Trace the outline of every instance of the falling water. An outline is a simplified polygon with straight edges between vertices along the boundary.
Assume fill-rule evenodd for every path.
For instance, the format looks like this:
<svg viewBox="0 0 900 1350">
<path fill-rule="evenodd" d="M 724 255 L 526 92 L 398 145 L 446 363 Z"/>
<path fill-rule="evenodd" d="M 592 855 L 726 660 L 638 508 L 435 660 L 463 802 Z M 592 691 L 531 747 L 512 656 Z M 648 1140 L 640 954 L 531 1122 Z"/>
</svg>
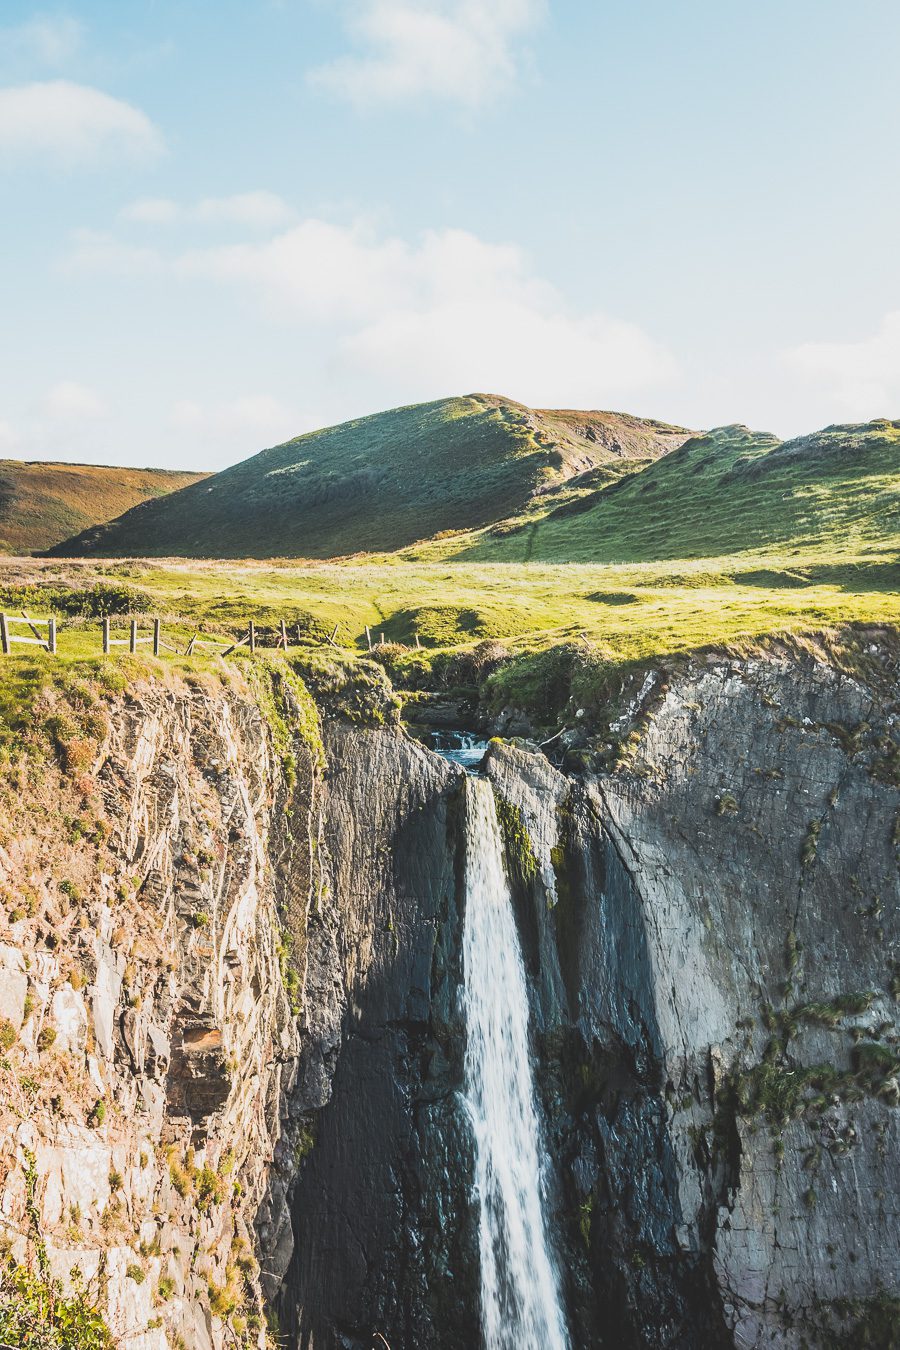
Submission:
<svg viewBox="0 0 900 1350">
<path fill-rule="evenodd" d="M 465 1091 L 475 1138 L 475 1178 L 480 1211 L 481 1300 L 485 1350 L 569 1350 L 556 1273 L 544 1220 L 541 1190 L 542 1142 L 528 1045 L 528 1007 L 524 969 L 503 862 L 502 844 L 491 783 L 470 777 L 466 784 L 467 849 L 466 872 L 466 907 L 463 946 L 466 1021 Z"/>
</svg>

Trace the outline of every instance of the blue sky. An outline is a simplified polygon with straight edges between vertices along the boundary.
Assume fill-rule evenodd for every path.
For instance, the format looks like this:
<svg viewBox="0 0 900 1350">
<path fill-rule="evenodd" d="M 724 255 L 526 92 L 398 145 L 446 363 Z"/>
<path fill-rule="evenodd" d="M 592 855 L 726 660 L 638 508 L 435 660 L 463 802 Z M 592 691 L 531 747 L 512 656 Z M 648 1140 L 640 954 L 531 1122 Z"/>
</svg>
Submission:
<svg viewBox="0 0 900 1350">
<path fill-rule="evenodd" d="M 87 0 L 57 9 L 5 0 L 0 13 L 0 302 L 0 455 L 215 469 L 300 431 L 392 405 L 482 389 L 541 405 L 619 408 L 700 428 L 737 420 L 787 436 L 834 421 L 900 415 L 900 286 L 897 69 L 900 7 L 885 0 L 756 0 L 255 0 Z"/>
</svg>

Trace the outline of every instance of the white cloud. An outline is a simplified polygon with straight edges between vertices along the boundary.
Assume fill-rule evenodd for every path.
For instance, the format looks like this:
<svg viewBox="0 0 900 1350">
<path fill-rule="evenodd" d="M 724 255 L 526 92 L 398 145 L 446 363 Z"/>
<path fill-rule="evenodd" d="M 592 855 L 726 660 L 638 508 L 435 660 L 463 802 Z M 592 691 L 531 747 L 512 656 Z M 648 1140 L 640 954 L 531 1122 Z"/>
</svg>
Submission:
<svg viewBox="0 0 900 1350">
<path fill-rule="evenodd" d="M 337 364 L 346 371 L 375 376 L 414 397 L 459 390 L 485 389 L 520 397 L 523 401 L 594 406 L 607 405 L 642 387 L 669 381 L 677 370 L 672 356 L 637 326 L 595 311 L 575 312 L 553 285 L 535 274 L 526 255 L 514 245 L 488 243 L 463 230 L 431 231 L 415 244 L 395 237 L 378 238 L 362 225 L 347 228 L 310 219 L 266 242 L 190 251 L 175 262 L 176 272 L 247 285 L 279 316 L 338 328 L 334 343 Z"/>
<path fill-rule="evenodd" d="M 346 55 L 312 71 L 309 79 L 316 86 L 361 105 L 423 97 L 434 97 L 474 107 L 505 90 L 515 81 L 521 62 L 520 42 L 538 25 L 545 12 L 545 0 L 343 0 L 345 25 L 352 40 L 361 50 L 360 55 Z"/>
<path fill-rule="evenodd" d="M 38 155 L 46 155 L 68 166 L 94 162 L 109 156 L 132 159 L 144 159 L 158 154 L 164 148 L 161 135 L 144 113 L 130 104 L 90 87 L 62 80 L 0 88 L 0 160 L 29 160 Z"/>
<path fill-rule="evenodd" d="M 159 252 L 151 247 L 133 245 L 120 240 L 110 232 L 81 229 L 74 232 L 72 250 L 65 262 L 66 268 L 120 275 L 131 275 L 142 272 L 164 270 L 165 264 Z"/>
<path fill-rule="evenodd" d="M 179 429 L 215 436 L 227 432 L 248 432 L 261 435 L 273 434 L 284 439 L 292 435 L 296 415 L 277 399 L 267 394 L 244 395 L 230 402 L 209 406 L 193 400 L 180 400 L 173 407 L 171 417 L 172 424 Z"/>
<path fill-rule="evenodd" d="M 597 310 L 573 307 L 554 285 L 536 273 L 527 255 L 514 244 L 486 242 L 468 231 L 433 230 L 414 240 L 376 233 L 365 221 L 346 226 L 310 218 L 268 239 L 178 251 L 131 247 L 110 235 L 80 234 L 71 263 L 96 271 L 169 276 L 180 284 L 189 279 L 236 287 L 263 308 L 264 314 L 295 329 L 299 346 L 309 345 L 313 354 L 305 378 L 340 388 L 354 398 L 402 402 L 479 389 L 508 395 L 533 404 L 599 407 L 621 406 L 636 391 L 655 391 L 671 383 L 678 371 L 673 355 L 640 327 Z"/>
<path fill-rule="evenodd" d="M 182 222 L 206 224 L 234 224 L 251 228 L 270 229 L 286 225 L 295 216 L 292 209 L 279 195 L 263 190 L 259 190 L 229 196 L 204 198 L 194 204 L 183 205 L 166 198 L 150 198 L 140 199 L 125 206 L 120 214 L 123 219 L 137 223 L 169 225 Z"/>
<path fill-rule="evenodd" d="M 176 222 L 182 217 L 182 210 L 176 202 L 165 198 L 142 198 L 128 204 L 119 212 L 121 219 L 146 224 L 171 224 Z"/>
<path fill-rule="evenodd" d="M 109 410 L 100 395 L 92 388 L 75 380 L 67 379 L 58 382 L 41 395 L 22 404 L 17 417 L 9 420 L 0 419 L 0 452 L 17 458 L 38 459 L 95 460 L 98 434 L 102 435 L 109 427 Z"/>
<path fill-rule="evenodd" d="M 783 352 L 783 358 L 788 368 L 804 379 L 821 388 L 837 414 L 855 420 L 866 420 L 882 416 L 897 416 L 900 411 L 900 311 L 892 311 L 885 315 L 877 332 L 869 337 L 853 342 L 809 342 Z"/>
<path fill-rule="evenodd" d="M 104 416 L 107 410 L 100 396 L 91 388 L 72 380 L 63 380 L 49 390 L 42 403 L 42 412 L 53 421 L 69 424 L 95 420 Z"/>
<path fill-rule="evenodd" d="M 20 25 L 0 30 L 0 48 L 48 66 L 57 67 L 65 65 L 78 51 L 82 43 L 84 27 L 80 21 L 70 16 L 38 16 Z"/>
</svg>

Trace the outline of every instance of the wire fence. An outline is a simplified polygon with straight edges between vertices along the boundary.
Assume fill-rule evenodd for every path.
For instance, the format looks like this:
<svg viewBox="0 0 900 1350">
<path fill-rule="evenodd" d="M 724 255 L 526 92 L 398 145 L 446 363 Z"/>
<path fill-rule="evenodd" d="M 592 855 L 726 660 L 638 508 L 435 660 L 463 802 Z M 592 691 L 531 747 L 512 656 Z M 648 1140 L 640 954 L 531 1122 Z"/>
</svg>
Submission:
<svg viewBox="0 0 900 1350">
<path fill-rule="evenodd" d="M 117 647 L 133 653 L 146 646 L 151 648 L 155 657 L 167 653 L 189 656 L 200 650 L 208 650 L 225 657 L 244 647 L 254 654 L 259 647 L 286 650 L 291 644 L 292 633 L 286 620 L 282 619 L 275 626 L 273 643 L 271 626 L 261 629 L 254 620 L 248 618 L 236 637 L 222 638 L 196 630 L 183 646 L 164 637 L 162 620 L 158 617 L 142 621 L 132 617 L 125 628 L 114 628 L 114 619 L 103 617 L 99 625 L 103 653 L 110 656 Z M 19 616 L 0 612 L 0 647 L 3 655 L 12 655 L 14 647 L 19 644 L 35 646 L 51 654 L 59 654 L 58 627 L 56 617 L 36 617 L 23 611 Z M 309 633 L 297 624 L 296 639 L 298 644 L 312 640 Z M 321 640 L 335 648 L 339 625 L 335 624 L 332 633 Z M 84 632 L 85 626 L 78 623 L 77 631 Z M 21 631 L 24 625 L 29 630 L 27 634 Z M 170 638 L 175 636 L 170 628 L 168 632 Z"/>
</svg>

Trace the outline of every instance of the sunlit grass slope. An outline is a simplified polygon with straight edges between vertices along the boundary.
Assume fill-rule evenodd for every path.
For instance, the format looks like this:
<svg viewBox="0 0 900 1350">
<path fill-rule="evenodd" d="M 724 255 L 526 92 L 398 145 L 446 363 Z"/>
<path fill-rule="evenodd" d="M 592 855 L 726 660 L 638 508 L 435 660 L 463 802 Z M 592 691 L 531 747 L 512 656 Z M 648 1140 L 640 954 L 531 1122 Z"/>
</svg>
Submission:
<svg viewBox="0 0 900 1350">
<path fill-rule="evenodd" d="M 206 475 L 158 470 L 57 463 L 2 460 L 0 464 L 0 553 L 23 554 L 45 550 L 87 527 L 110 520 L 142 501 L 160 496 L 195 483 Z"/>
<path fill-rule="evenodd" d="M 900 532 L 900 423 L 881 421 L 859 426 L 837 426 L 787 442 L 737 426 L 726 427 L 692 439 L 639 473 L 602 488 L 584 492 L 541 517 L 502 524 L 473 539 L 455 541 L 452 552 L 471 560 L 633 562 L 722 556 L 770 546 L 789 553 L 820 555 L 820 564 L 896 546 Z M 434 547 L 420 556 L 434 556 Z"/>
<path fill-rule="evenodd" d="M 305 435 L 261 453 L 163 502 L 144 503 L 107 526 L 89 531 L 54 551 L 69 555 L 226 557 L 331 557 L 365 551 L 388 551 L 450 531 L 475 528 L 507 517 L 561 485 L 595 473 L 608 480 L 681 444 L 688 433 L 659 423 L 613 413 L 540 412 L 492 395 L 474 395 L 397 409 Z"/>
</svg>

